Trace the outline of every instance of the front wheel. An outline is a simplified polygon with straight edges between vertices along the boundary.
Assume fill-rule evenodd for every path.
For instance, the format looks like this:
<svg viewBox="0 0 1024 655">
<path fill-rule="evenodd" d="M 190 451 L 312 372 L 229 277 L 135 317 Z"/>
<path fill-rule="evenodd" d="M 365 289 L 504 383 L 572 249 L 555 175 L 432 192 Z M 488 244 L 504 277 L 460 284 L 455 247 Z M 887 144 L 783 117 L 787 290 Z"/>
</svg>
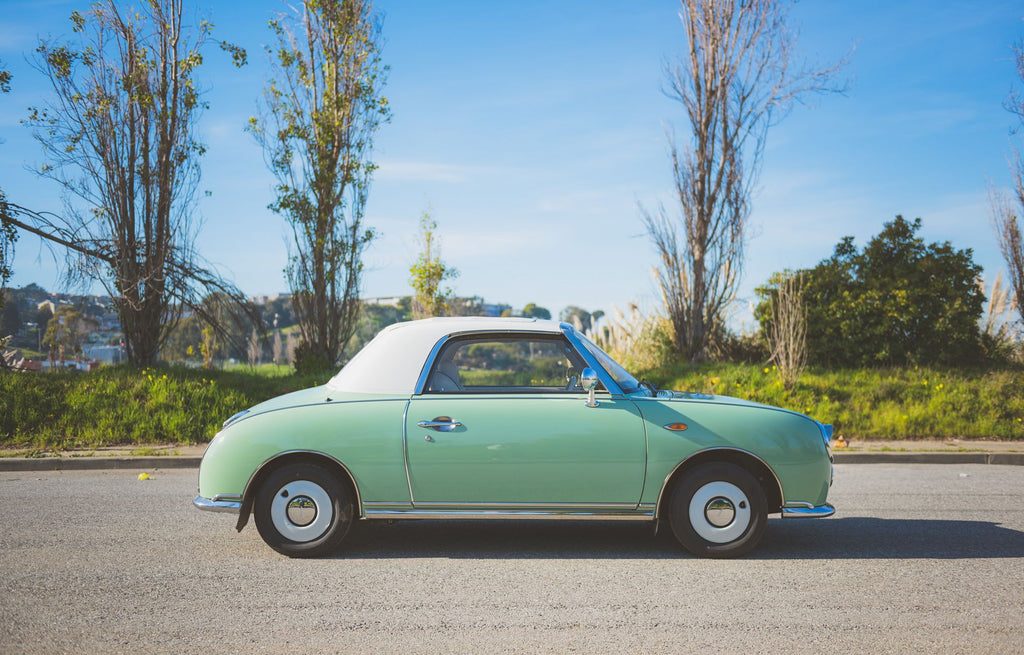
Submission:
<svg viewBox="0 0 1024 655">
<path fill-rule="evenodd" d="M 254 512 L 257 529 L 264 541 L 275 550 L 290 557 L 316 557 L 335 551 L 347 534 L 352 525 L 354 510 L 352 495 L 346 486 L 324 467 L 310 463 L 300 463 L 285 466 L 272 473 L 260 487 L 256 495 Z"/>
<path fill-rule="evenodd" d="M 681 544 L 694 555 L 712 558 L 729 558 L 742 556 L 757 546 L 766 527 L 767 515 L 765 494 L 757 480 L 746 470 L 734 464 L 722 462 L 699 465 L 689 473 L 676 485 L 670 501 L 669 518 L 672 531 Z"/>
</svg>

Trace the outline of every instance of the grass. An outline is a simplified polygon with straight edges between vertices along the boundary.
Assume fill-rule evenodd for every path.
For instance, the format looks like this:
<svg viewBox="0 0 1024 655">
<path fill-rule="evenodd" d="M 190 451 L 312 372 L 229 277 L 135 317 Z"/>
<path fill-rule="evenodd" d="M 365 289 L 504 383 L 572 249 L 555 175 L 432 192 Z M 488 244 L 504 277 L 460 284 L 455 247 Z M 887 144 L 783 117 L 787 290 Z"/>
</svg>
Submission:
<svg viewBox="0 0 1024 655">
<path fill-rule="evenodd" d="M 294 375 L 295 371 L 290 365 L 269 363 L 251 367 L 245 363 L 237 362 L 225 365 L 223 370 L 240 373 L 249 373 L 265 377 L 286 377 Z"/>
<path fill-rule="evenodd" d="M 113 445 L 194 444 L 208 442 L 225 419 L 240 410 L 274 396 L 326 382 L 330 375 L 263 375 L 251 372 L 208 370 L 179 367 L 157 368 L 104 367 L 94 372 L 0 373 L 0 448 L 48 451 L 73 448 L 86 449 Z"/>
<path fill-rule="evenodd" d="M 1024 440 L 1024 370 L 1018 368 L 981 371 L 968 371 L 921 368 L 890 369 L 812 370 L 805 372 L 793 390 L 785 389 L 773 368 L 727 363 L 714 363 L 694 366 L 681 364 L 645 372 L 646 376 L 661 387 L 733 396 L 798 411 L 835 426 L 835 433 L 851 438 L 870 439 L 941 439 L 956 438 Z"/>
<path fill-rule="evenodd" d="M 225 419 L 244 408 L 280 394 L 325 383 L 330 374 L 301 376 L 271 365 L 254 369 L 244 365 L 230 370 L 207 370 L 181 367 L 155 368 L 105 367 L 90 373 L 0 373 L 0 448 L 38 457 L 62 449 L 92 449 L 107 446 L 139 446 L 132 454 L 153 454 L 151 444 L 197 444 L 209 441 Z M 932 369 L 864 369 L 806 372 L 793 390 L 785 390 L 772 368 L 714 362 L 697 366 L 680 364 L 644 372 L 644 376 L 664 388 L 728 395 L 796 410 L 835 426 L 836 434 L 859 439 L 940 439 L 959 438 L 1024 440 L 1024 368 L 969 372 Z"/>
</svg>

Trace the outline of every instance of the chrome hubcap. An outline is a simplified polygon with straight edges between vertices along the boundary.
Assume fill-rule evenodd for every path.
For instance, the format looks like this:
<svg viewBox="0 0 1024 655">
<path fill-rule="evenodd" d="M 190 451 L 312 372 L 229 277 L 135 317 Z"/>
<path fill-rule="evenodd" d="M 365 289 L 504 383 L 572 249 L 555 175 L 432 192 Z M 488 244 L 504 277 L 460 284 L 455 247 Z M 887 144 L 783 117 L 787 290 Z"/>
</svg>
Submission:
<svg viewBox="0 0 1024 655">
<path fill-rule="evenodd" d="M 302 527 L 308 525 L 314 521 L 316 517 L 317 511 L 315 503 L 308 496 L 296 496 L 289 500 L 287 504 L 286 514 L 288 519 L 297 526 Z"/>
<path fill-rule="evenodd" d="M 296 480 L 287 483 L 278 489 L 271 503 L 270 514 L 275 529 L 286 539 L 301 543 L 312 541 L 323 535 L 329 528 L 333 519 L 333 504 L 330 496 L 324 488 L 314 482 L 306 480 Z"/>
<path fill-rule="evenodd" d="M 724 481 L 714 481 L 701 486 L 692 496 L 689 503 L 688 512 L 690 523 L 695 532 L 706 541 L 717 544 L 729 543 L 743 536 L 751 523 L 752 517 L 749 500 L 741 489 L 732 483 Z"/>
<path fill-rule="evenodd" d="M 704 513 L 707 520 L 711 525 L 719 528 L 723 528 L 729 525 L 734 520 L 736 512 L 735 508 L 730 500 L 724 497 L 719 496 L 714 498 L 707 503 Z"/>
</svg>

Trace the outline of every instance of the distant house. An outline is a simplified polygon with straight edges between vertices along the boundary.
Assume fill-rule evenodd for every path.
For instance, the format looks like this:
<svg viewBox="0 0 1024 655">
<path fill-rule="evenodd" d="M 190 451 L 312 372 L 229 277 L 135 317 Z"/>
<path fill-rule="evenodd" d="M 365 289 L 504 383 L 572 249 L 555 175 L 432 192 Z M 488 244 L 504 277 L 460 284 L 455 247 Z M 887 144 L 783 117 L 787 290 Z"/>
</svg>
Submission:
<svg viewBox="0 0 1024 655">
<path fill-rule="evenodd" d="M 83 354 L 87 359 L 110 364 L 118 364 L 126 360 L 125 348 L 118 345 L 88 345 L 83 348 Z"/>
<path fill-rule="evenodd" d="M 503 315 L 505 311 L 510 311 L 512 307 L 506 304 L 483 303 L 481 308 L 485 316 L 492 317 L 499 317 Z"/>
<path fill-rule="evenodd" d="M 375 305 L 382 306 L 399 307 L 401 302 L 402 298 L 398 296 L 391 297 L 386 297 L 366 298 L 362 299 L 362 302 L 367 305 Z"/>
</svg>

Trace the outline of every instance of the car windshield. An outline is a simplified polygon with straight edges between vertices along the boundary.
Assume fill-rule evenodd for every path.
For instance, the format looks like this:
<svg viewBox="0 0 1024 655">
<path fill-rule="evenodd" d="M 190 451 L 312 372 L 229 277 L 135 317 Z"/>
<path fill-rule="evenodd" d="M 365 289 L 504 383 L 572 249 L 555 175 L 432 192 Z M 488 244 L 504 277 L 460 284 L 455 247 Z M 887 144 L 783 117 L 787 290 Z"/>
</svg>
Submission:
<svg viewBox="0 0 1024 655">
<path fill-rule="evenodd" d="M 641 386 L 639 381 L 610 356 L 606 353 L 598 346 L 577 331 L 580 340 L 588 351 L 597 359 L 599 363 L 612 377 L 625 394 L 631 394 L 641 390 Z"/>
</svg>

